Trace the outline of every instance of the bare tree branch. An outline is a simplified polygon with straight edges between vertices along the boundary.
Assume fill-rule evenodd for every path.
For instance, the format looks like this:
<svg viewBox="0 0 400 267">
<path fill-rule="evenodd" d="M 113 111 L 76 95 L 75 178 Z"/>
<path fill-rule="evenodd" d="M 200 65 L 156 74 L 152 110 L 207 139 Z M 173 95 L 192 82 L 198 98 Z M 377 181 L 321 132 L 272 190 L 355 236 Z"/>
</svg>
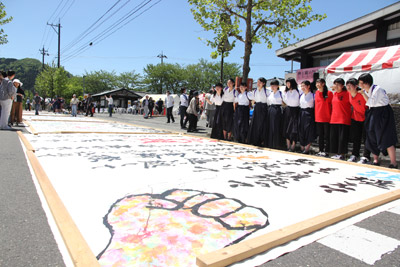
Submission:
<svg viewBox="0 0 400 267">
<path fill-rule="evenodd" d="M 278 27 L 279 25 L 280 27 L 280 23 L 278 23 L 275 21 L 269 21 L 261 20 L 263 21 L 259 21 L 255 23 L 257 25 L 252 34 L 252 36 L 255 36 L 259 29 L 264 25 L 274 25 Z"/>
<path fill-rule="evenodd" d="M 237 16 L 238 17 L 244 20 L 245 20 L 247 19 L 243 16 L 235 12 L 231 9 L 226 6 L 224 6 L 223 9 L 229 13 L 231 15 Z"/>
<path fill-rule="evenodd" d="M 229 33 L 228 36 L 230 37 L 234 37 L 238 40 L 244 43 L 245 41 L 242 36 L 238 35 L 239 34 Z"/>
</svg>

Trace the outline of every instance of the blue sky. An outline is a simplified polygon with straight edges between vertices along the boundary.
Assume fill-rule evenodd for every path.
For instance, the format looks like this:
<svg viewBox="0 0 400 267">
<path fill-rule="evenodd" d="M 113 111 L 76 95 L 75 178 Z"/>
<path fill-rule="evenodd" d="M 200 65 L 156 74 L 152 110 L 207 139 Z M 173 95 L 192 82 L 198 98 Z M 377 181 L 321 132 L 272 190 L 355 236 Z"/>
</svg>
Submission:
<svg viewBox="0 0 400 267">
<path fill-rule="evenodd" d="M 89 47 L 83 54 L 65 61 L 68 51 L 64 52 L 67 45 L 83 32 L 112 6 L 118 0 L 5 0 L 6 13 L 14 17 L 12 22 L 2 26 L 8 36 L 9 43 L 0 46 L 0 57 L 15 58 L 19 59 L 28 57 L 43 60 L 39 51 L 43 46 L 48 50 L 50 55 L 45 58 L 46 63 L 56 62 L 57 50 L 57 35 L 50 26 L 46 26 L 47 22 L 56 24 L 61 16 L 61 64 L 68 71 L 75 75 L 84 75 L 86 71 L 104 70 L 117 72 L 134 71 L 140 73 L 147 64 L 158 64 L 160 60 L 157 56 L 163 51 L 167 58 L 165 62 L 185 65 L 195 63 L 201 58 L 210 59 L 211 48 L 206 46 L 199 38 L 211 37 L 210 33 L 205 32 L 194 20 L 190 11 L 190 5 L 184 0 L 163 0 L 143 14 L 119 30 L 100 42 L 93 42 L 92 46 L 88 45 L 96 34 L 107 28 L 114 21 L 143 1 L 132 0 L 107 22 L 100 26 L 92 35 L 85 34 L 85 42 L 79 43 L 73 47 Z M 296 35 L 300 38 L 306 38 L 347 22 L 397 2 L 393 0 L 338 0 L 334 1 L 320 0 L 314 0 L 311 4 L 316 13 L 327 13 L 327 18 L 321 22 L 314 22 L 306 28 L 296 31 Z M 266 44 L 256 44 L 253 49 L 250 65 L 251 71 L 249 76 L 255 79 L 262 76 L 267 78 L 276 77 L 284 77 L 285 71 L 290 70 L 291 63 L 275 56 L 275 51 L 281 47 L 275 41 L 272 49 L 267 49 Z M 244 46 L 238 43 L 235 49 L 225 61 L 234 62 L 241 64 L 244 51 Z M 120 6 L 129 0 L 121 0 L 116 8 Z M 295 63 L 294 68 L 299 68 L 299 64 Z M 59 3 L 62 8 L 56 9 Z"/>
</svg>

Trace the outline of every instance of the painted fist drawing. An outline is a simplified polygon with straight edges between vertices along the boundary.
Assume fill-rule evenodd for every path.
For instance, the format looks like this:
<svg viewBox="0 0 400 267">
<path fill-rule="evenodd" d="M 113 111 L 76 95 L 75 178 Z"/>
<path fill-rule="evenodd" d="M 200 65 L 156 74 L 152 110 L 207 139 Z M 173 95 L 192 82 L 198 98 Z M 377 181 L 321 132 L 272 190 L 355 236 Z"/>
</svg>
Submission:
<svg viewBox="0 0 400 267">
<path fill-rule="evenodd" d="M 189 190 L 173 189 L 160 194 L 145 194 L 128 196 L 119 200 L 110 208 L 109 213 L 104 217 L 104 222 L 111 232 L 111 238 L 109 244 L 98 256 L 99 263 L 103 266 L 195 266 L 196 256 L 202 254 L 214 251 L 238 242 L 260 229 L 265 228 L 268 224 L 268 215 L 262 209 L 248 206 L 236 199 L 227 198 L 221 194 Z"/>
</svg>

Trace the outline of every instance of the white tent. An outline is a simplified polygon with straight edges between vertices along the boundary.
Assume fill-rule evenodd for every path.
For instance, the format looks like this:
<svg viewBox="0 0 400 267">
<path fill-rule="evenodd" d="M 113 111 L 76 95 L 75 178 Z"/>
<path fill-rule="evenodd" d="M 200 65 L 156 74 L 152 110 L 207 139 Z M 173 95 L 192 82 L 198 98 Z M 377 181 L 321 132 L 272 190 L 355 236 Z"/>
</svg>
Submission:
<svg viewBox="0 0 400 267">
<path fill-rule="evenodd" d="M 329 87 L 333 86 L 333 81 L 337 78 L 342 78 L 346 81 L 351 78 L 358 78 L 363 73 L 370 73 L 373 77 L 374 83 L 379 85 L 386 90 L 387 93 L 394 93 L 392 94 L 400 93 L 400 45 L 393 46 L 359 51 L 357 51 L 344 53 L 328 66 L 325 70 L 327 85 Z"/>
</svg>

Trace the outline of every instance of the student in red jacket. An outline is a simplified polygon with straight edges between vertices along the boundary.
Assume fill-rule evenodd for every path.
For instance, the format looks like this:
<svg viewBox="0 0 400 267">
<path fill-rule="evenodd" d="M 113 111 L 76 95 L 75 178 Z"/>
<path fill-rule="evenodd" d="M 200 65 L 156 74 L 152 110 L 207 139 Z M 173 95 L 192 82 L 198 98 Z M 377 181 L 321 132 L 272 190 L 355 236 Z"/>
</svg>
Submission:
<svg viewBox="0 0 400 267">
<path fill-rule="evenodd" d="M 369 74 L 366 73 L 361 75 L 358 80 L 359 82 L 359 86 L 363 89 L 360 92 L 366 100 L 366 104 L 369 108 L 365 120 L 366 136 L 366 140 L 365 144 L 366 148 L 372 152 L 374 157 L 373 164 L 375 165 L 379 165 L 379 155 L 382 151 L 383 154 L 389 155 L 391 163 L 390 163 L 389 168 L 398 168 L 396 160 L 396 153 L 395 146 L 398 142 L 394 115 L 393 111 L 389 103 L 389 99 L 384 89 L 379 86 L 373 84 L 373 77 Z"/>
<path fill-rule="evenodd" d="M 365 115 L 367 109 L 366 102 L 363 96 L 357 92 L 361 90 L 358 86 L 358 80 L 354 78 L 350 78 L 346 83 L 347 90 L 349 91 L 349 97 L 350 103 L 352 107 L 351 121 L 350 132 L 350 140 L 353 144 L 352 154 L 348 160 L 350 162 L 356 162 L 360 155 L 360 149 L 362 140 L 365 133 L 364 127 Z M 370 153 L 365 147 L 363 155 L 359 162 L 365 164 L 369 162 L 370 158 Z"/>
<path fill-rule="evenodd" d="M 335 79 L 333 88 L 335 92 L 333 96 L 332 103 L 332 111 L 330 123 L 330 152 L 336 154 L 330 158 L 335 159 L 344 160 L 348 150 L 348 145 L 349 131 L 351 123 L 351 106 L 349 98 L 349 93 L 346 89 L 344 80 L 340 78 Z"/>
<path fill-rule="evenodd" d="M 332 108 L 332 102 L 333 94 L 328 89 L 326 85 L 326 81 L 323 79 L 317 79 L 316 84 L 317 90 L 315 94 L 315 118 L 317 133 L 319 141 L 319 153 L 316 155 L 320 156 L 327 157 L 329 152 L 330 130 L 330 123 Z"/>
</svg>

